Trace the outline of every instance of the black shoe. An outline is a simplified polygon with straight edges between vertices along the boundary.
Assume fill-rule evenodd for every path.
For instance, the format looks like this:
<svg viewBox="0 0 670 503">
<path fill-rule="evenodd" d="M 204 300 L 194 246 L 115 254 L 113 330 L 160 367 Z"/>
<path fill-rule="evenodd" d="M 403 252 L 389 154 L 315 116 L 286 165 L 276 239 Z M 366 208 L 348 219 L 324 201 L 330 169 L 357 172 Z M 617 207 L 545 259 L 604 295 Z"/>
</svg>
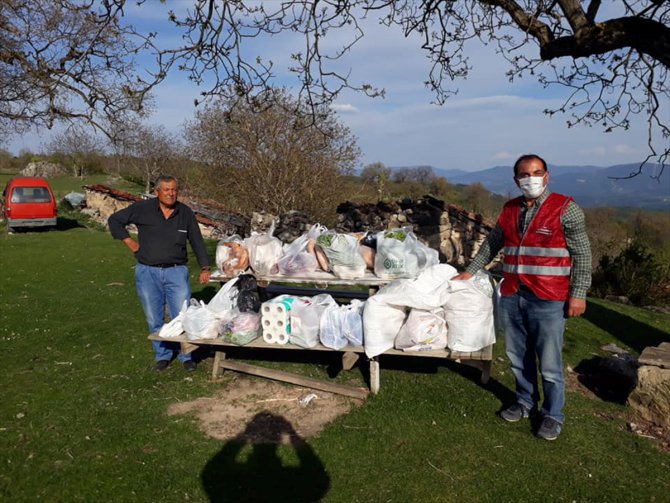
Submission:
<svg viewBox="0 0 670 503">
<path fill-rule="evenodd" d="M 196 370 L 197 366 L 196 362 L 192 360 L 188 360 L 183 362 L 183 367 L 185 371 L 191 372 Z"/>
<path fill-rule="evenodd" d="M 158 360 L 155 365 L 154 370 L 154 371 L 158 372 L 162 372 L 166 370 L 171 362 L 168 360 Z"/>
</svg>

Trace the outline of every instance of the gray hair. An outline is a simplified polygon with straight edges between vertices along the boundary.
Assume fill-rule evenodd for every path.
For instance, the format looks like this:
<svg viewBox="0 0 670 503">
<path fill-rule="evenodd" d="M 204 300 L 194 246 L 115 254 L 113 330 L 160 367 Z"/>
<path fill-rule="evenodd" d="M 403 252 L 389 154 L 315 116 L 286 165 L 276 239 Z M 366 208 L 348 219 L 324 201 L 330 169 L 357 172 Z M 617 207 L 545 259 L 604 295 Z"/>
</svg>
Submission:
<svg viewBox="0 0 670 503">
<path fill-rule="evenodd" d="M 178 186 L 178 181 L 174 176 L 168 175 L 160 175 L 156 180 L 154 184 L 154 188 L 158 188 L 162 182 L 171 182 L 173 181 L 177 183 Z"/>
</svg>

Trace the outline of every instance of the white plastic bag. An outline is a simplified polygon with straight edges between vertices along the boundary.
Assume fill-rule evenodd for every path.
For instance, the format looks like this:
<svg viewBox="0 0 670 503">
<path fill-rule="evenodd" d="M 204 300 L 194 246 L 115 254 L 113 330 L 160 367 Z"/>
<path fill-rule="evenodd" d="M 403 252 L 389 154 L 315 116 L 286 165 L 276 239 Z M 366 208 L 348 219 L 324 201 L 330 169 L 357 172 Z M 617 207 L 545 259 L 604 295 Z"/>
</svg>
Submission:
<svg viewBox="0 0 670 503">
<path fill-rule="evenodd" d="M 277 263 L 283 253 L 282 242 L 277 238 L 272 236 L 274 226 L 273 224 L 267 233 L 259 234 L 253 234 L 244 240 L 244 244 L 247 249 L 249 256 L 249 262 L 251 267 L 257 274 L 264 275 L 276 274 L 278 271 Z"/>
<path fill-rule="evenodd" d="M 415 277 L 423 270 L 439 263 L 439 252 L 421 243 L 409 227 L 404 227 L 400 229 L 391 229 L 377 233 L 377 246 L 374 265 L 375 274 L 384 279 L 409 278 Z"/>
<path fill-rule="evenodd" d="M 328 294 L 321 294 L 310 298 L 307 298 L 305 302 L 294 303 L 290 312 L 291 331 L 289 342 L 305 348 L 310 348 L 316 346 L 319 341 L 319 333 L 321 317 L 326 308 L 337 305 L 336 301 Z"/>
<path fill-rule="evenodd" d="M 218 337 L 218 332 L 220 320 L 217 317 L 203 302 L 192 298 L 190 304 L 186 310 L 182 322 L 183 328 L 189 340 L 193 340 L 214 339 Z"/>
<path fill-rule="evenodd" d="M 161 328 L 158 335 L 162 338 L 172 338 L 180 336 L 184 331 L 182 322 L 186 308 L 186 302 L 184 302 L 184 306 L 178 315 L 173 319 L 169 322 L 164 324 Z"/>
<path fill-rule="evenodd" d="M 412 309 L 395 339 L 395 345 L 396 349 L 401 349 L 405 351 L 423 351 L 439 349 L 444 349 L 447 345 L 447 328 L 443 310 L 441 309 L 430 311 L 416 309 Z"/>
<path fill-rule="evenodd" d="M 238 278 L 234 278 L 223 285 L 209 302 L 206 307 L 212 312 L 216 314 L 221 318 L 224 315 L 237 311 L 237 305 L 238 289 L 236 285 Z"/>
<path fill-rule="evenodd" d="M 393 348 L 395 339 L 403 324 L 410 308 L 425 310 L 429 311 L 440 308 L 445 304 L 449 295 L 449 279 L 458 273 L 455 268 L 447 264 L 437 264 L 425 270 L 415 279 L 398 279 L 381 288 L 378 293 L 369 298 L 366 302 L 363 314 L 364 340 L 366 355 L 371 358 Z"/>
<path fill-rule="evenodd" d="M 348 345 L 361 345 L 363 342 L 363 328 L 362 324 L 361 313 L 364 304 L 361 300 L 353 299 L 350 305 L 335 306 L 331 306 L 326 309 L 323 314 L 320 321 L 320 340 L 323 345 L 332 349 L 339 350 Z"/>
<path fill-rule="evenodd" d="M 449 281 L 449 295 L 444 307 L 448 330 L 448 347 L 453 351 L 469 352 L 478 351 L 485 347 L 495 343 L 495 332 L 493 310 L 493 288 L 489 273 L 480 269 L 474 277 L 468 280 L 461 280 Z"/>
<path fill-rule="evenodd" d="M 366 268 L 366 264 L 364 259 L 360 252 L 359 242 L 356 236 L 349 234 L 343 234 L 331 231 L 323 233 L 316 241 L 328 258 L 329 266 L 332 271 L 337 277 L 345 279 L 355 279 L 362 278 L 365 274 Z"/>
</svg>

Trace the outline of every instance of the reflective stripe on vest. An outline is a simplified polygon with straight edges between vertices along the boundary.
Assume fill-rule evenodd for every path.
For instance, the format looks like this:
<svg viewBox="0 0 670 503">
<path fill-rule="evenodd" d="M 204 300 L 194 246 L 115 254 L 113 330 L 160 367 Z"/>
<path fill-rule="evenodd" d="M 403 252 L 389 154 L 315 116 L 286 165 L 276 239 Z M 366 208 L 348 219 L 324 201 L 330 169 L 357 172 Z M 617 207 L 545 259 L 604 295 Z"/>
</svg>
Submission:
<svg viewBox="0 0 670 503">
<path fill-rule="evenodd" d="M 569 257 L 569 251 L 565 248 L 553 248 L 531 247 L 520 246 L 522 247 L 504 247 L 504 254 L 507 256 L 517 256 L 515 255 L 524 256 L 549 257 Z"/>
<path fill-rule="evenodd" d="M 503 264 L 503 272 L 514 274 L 528 274 L 535 275 L 558 276 L 569 276 L 571 268 L 570 267 L 550 266 L 539 266 L 519 264 L 516 265 L 512 264 Z"/>
</svg>

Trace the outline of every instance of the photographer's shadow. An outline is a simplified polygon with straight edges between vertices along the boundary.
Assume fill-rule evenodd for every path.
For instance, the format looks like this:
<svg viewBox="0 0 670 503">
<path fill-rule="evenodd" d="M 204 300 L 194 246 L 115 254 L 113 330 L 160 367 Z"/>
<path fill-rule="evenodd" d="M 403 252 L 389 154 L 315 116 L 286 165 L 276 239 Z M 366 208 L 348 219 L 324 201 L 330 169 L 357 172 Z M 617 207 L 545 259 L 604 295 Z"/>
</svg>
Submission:
<svg viewBox="0 0 670 503">
<path fill-rule="evenodd" d="M 228 442 L 205 466 L 202 473 L 203 486 L 211 502 L 266 502 L 289 501 L 297 503 L 318 502 L 325 496 L 329 488 L 330 480 L 321 461 L 306 441 L 299 436 L 291 425 L 284 417 L 265 411 L 257 413 L 247 425 L 244 431 Z"/>
</svg>

